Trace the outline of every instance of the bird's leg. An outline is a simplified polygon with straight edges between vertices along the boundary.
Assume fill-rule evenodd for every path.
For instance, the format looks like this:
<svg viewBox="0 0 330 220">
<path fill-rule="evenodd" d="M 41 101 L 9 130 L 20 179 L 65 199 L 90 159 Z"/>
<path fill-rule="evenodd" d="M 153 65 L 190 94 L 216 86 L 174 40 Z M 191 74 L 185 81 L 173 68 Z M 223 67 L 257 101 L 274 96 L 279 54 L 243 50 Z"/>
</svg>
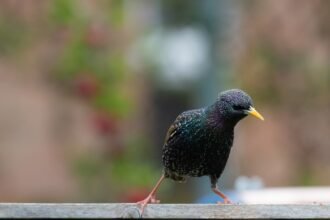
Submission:
<svg viewBox="0 0 330 220">
<path fill-rule="evenodd" d="M 232 204 L 232 203 L 229 198 L 218 189 L 217 184 L 217 183 L 219 176 L 210 176 L 211 184 L 212 191 L 221 197 L 224 201 L 222 202 L 218 202 L 218 204 Z"/>
<path fill-rule="evenodd" d="M 143 215 L 144 210 L 148 203 L 159 203 L 160 201 L 156 199 L 156 195 L 155 197 L 156 192 L 159 187 L 161 183 L 164 179 L 165 178 L 164 174 L 163 174 L 160 179 L 159 179 L 157 183 L 150 193 L 144 200 L 138 202 L 136 203 L 140 206 L 141 216 Z"/>
<path fill-rule="evenodd" d="M 222 202 L 218 202 L 218 204 L 227 204 L 232 204 L 232 203 L 228 197 L 224 194 L 216 187 L 213 188 L 212 186 L 212 188 L 213 192 L 220 196 L 224 201 L 223 202 L 223 203 Z"/>
</svg>

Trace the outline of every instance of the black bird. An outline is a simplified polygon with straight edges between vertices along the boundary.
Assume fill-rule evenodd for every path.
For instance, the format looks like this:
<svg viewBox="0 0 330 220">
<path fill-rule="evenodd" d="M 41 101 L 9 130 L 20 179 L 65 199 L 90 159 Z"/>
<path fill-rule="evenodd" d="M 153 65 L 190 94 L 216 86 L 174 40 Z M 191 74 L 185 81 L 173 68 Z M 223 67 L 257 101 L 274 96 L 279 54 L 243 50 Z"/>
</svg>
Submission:
<svg viewBox="0 0 330 220">
<path fill-rule="evenodd" d="M 168 130 L 163 147 L 163 152 L 162 159 L 164 168 L 163 174 L 154 188 L 147 198 L 137 203 L 141 206 L 141 216 L 143 213 L 144 209 L 148 203 L 158 203 L 159 201 L 155 199 L 155 194 L 161 182 L 166 178 L 181 182 L 185 181 L 187 177 L 192 177 L 209 176 L 212 190 L 218 195 L 223 198 L 224 203 L 231 203 L 229 199 L 217 188 L 217 182 L 225 167 L 233 142 L 235 125 L 242 119 L 250 114 L 264 121 L 264 118 L 254 109 L 252 100 L 248 94 L 238 89 L 232 89 L 220 93 L 216 101 L 212 105 L 198 109 L 186 111 L 180 114 Z"/>
</svg>

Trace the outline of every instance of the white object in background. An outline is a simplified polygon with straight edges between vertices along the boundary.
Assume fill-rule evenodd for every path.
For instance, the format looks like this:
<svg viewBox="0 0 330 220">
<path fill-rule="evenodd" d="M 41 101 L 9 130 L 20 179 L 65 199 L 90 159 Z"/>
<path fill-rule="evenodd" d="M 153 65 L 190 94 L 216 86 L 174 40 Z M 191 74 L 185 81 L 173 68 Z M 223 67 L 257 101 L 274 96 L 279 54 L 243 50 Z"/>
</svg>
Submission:
<svg viewBox="0 0 330 220">
<path fill-rule="evenodd" d="M 161 27 L 155 30 L 150 34 L 133 45 L 128 58 L 130 66 L 137 70 L 141 68 L 141 63 L 145 63 L 150 66 L 156 69 L 159 73 L 158 77 L 155 77 L 159 84 L 159 86 L 166 86 L 166 88 L 177 89 L 181 89 L 187 87 L 191 83 L 197 82 L 205 72 L 210 64 L 209 65 L 210 55 L 210 44 L 207 33 L 202 29 L 196 26 L 187 26 L 183 28 L 166 29 Z"/>
<path fill-rule="evenodd" d="M 160 63 L 161 71 L 163 75 L 163 80 L 167 80 L 171 85 L 175 85 L 181 87 L 185 85 L 187 81 L 191 81 L 198 80 L 200 76 L 204 73 L 208 64 L 209 56 L 209 44 L 208 39 L 205 32 L 201 30 L 196 27 L 184 27 L 186 28 L 168 30 L 166 34 L 162 43 L 162 49 L 155 54 L 156 55 L 160 56 Z M 165 85 L 169 86 L 168 84 Z"/>
<path fill-rule="evenodd" d="M 255 190 L 243 190 L 239 192 L 239 196 L 242 203 L 249 204 L 297 204 L 320 203 L 330 203 L 330 187 L 280 187 L 276 188 L 266 188 Z"/>
<path fill-rule="evenodd" d="M 257 176 L 249 177 L 243 176 L 239 176 L 235 181 L 235 189 L 239 191 L 243 190 L 254 189 L 260 189 L 264 187 L 264 186 L 263 182 L 261 178 Z"/>
</svg>

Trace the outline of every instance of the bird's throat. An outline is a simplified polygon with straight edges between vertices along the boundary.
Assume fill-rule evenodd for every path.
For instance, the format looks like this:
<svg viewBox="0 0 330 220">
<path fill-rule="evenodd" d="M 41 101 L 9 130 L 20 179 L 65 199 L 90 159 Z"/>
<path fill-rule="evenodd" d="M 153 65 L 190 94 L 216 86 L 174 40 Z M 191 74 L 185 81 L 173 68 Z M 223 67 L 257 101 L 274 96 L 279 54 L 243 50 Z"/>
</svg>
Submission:
<svg viewBox="0 0 330 220">
<path fill-rule="evenodd" d="M 229 132 L 233 132 L 235 125 L 243 118 L 239 117 L 231 117 L 223 111 L 215 106 L 214 105 L 209 107 L 206 110 L 207 124 L 212 128 L 216 130 L 219 130 Z"/>
</svg>

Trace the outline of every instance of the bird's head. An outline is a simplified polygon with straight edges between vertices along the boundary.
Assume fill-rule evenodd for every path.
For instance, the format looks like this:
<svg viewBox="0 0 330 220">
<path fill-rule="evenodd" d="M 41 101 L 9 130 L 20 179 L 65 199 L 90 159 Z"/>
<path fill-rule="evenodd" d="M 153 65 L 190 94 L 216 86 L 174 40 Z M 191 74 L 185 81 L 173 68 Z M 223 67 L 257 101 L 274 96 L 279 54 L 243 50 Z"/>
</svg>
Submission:
<svg viewBox="0 0 330 220">
<path fill-rule="evenodd" d="M 259 113 L 256 110 L 253 106 L 253 102 L 251 98 L 248 94 L 241 90 L 237 89 L 232 89 L 223 92 L 219 94 L 216 104 L 217 108 L 222 116 L 223 117 L 227 120 L 234 121 L 232 122 L 237 122 L 248 115 L 252 115 L 256 117 L 261 120 L 264 120 L 263 116 Z"/>
</svg>

